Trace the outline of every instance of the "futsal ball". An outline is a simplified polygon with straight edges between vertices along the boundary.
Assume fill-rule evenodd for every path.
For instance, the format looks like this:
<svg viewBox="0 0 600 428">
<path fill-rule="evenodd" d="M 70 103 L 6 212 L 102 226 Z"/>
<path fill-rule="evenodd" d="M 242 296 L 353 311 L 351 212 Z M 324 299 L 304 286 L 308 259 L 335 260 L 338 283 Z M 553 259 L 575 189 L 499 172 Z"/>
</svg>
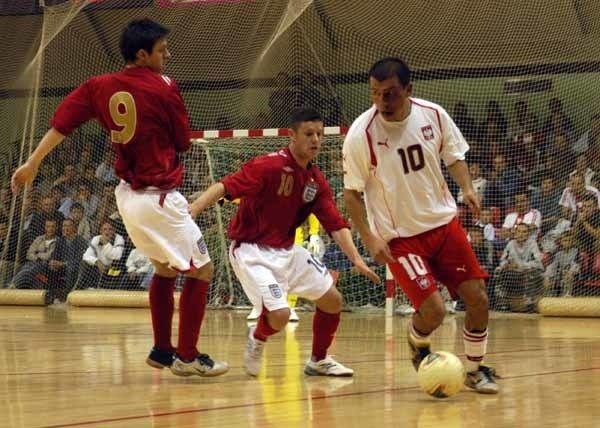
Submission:
<svg viewBox="0 0 600 428">
<path fill-rule="evenodd" d="M 460 359 L 452 353 L 441 351 L 430 353 L 420 364 L 417 374 L 419 385 L 427 394 L 437 398 L 446 398 L 452 396 L 461 391 L 466 375 L 464 367 Z"/>
</svg>

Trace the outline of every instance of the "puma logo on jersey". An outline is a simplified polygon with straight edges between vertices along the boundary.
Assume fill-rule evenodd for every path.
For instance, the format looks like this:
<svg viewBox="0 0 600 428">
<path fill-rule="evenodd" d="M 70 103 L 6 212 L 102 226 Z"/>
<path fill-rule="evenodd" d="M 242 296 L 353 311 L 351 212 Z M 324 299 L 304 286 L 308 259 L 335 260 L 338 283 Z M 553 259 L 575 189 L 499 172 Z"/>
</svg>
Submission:
<svg viewBox="0 0 600 428">
<path fill-rule="evenodd" d="M 386 138 L 386 140 L 382 142 L 378 141 L 377 144 L 379 146 L 384 146 L 388 148 L 389 148 L 388 144 L 388 140 Z"/>
<path fill-rule="evenodd" d="M 458 267 L 457 266 L 456 271 L 458 271 L 466 272 L 466 266 L 464 265 L 460 266 L 462 267 Z"/>
</svg>

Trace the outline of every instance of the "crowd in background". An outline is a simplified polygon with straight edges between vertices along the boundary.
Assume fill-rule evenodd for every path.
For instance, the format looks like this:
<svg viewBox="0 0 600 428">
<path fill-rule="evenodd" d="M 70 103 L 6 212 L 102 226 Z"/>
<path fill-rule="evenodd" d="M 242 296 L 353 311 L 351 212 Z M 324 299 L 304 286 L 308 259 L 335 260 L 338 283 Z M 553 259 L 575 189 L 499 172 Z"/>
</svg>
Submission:
<svg viewBox="0 0 600 428">
<path fill-rule="evenodd" d="M 470 115 L 464 103 L 456 103 L 451 115 L 471 146 L 468 156 L 473 183 L 481 201 L 482 211 L 476 218 L 462 204 L 461 191 L 448 179 L 450 189 L 459 204 L 459 215 L 482 266 L 489 272 L 488 291 L 493 309 L 519 311 L 533 309 L 542 295 L 569 296 L 600 291 L 600 181 L 600 172 L 593 169 L 600 164 L 600 113 L 592 116 L 585 131 L 578 135 L 560 100 L 550 99 L 545 117 L 539 118 L 530 110 L 526 101 L 516 101 L 512 112 L 505 114 L 495 100 L 488 103 L 485 119 L 479 122 Z M 153 271 L 150 261 L 133 248 L 116 208 L 114 188 L 118 181 L 112 166 L 114 156 L 110 144 L 99 141 L 81 143 L 74 138 L 54 152 L 27 193 L 20 209 L 14 211 L 9 235 L 9 210 L 12 199 L 8 185 L 0 188 L 0 225 L 1 283 L 17 288 L 45 288 L 48 301 L 63 301 L 70 290 L 80 288 L 146 288 Z M 291 86 L 288 75 L 281 73 L 281 89 L 274 91 L 269 103 L 273 114 L 271 126 L 280 126 L 275 117 L 279 113 L 282 125 L 287 119 L 286 112 L 291 106 L 277 104 L 294 98 L 295 86 L 302 94 L 306 89 L 305 77 Z M 193 151 L 183 159 L 186 164 L 185 189 L 192 191 L 202 190 L 210 184 L 205 158 Z M 341 205 L 342 180 L 341 151 L 324 153 L 318 161 L 329 180 L 337 201 Z M 350 270 L 350 265 L 333 243 L 325 251 L 325 262 L 330 268 L 343 272 Z M 341 106 L 334 98 L 327 99 L 325 115 L 329 124 L 342 123 Z M 207 213 L 210 218 L 199 219 L 208 241 L 220 232 L 213 214 Z M 311 98 L 306 93 L 299 103 Z M 253 127 L 268 126 L 257 122 Z"/>
</svg>

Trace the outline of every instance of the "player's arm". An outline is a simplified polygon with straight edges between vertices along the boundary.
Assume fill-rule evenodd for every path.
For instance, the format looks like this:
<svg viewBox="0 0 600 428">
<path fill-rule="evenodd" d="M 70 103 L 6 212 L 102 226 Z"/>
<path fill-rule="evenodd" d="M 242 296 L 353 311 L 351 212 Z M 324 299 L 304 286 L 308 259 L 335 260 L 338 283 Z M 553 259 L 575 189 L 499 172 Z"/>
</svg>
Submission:
<svg viewBox="0 0 600 428">
<path fill-rule="evenodd" d="M 189 208 L 191 216 L 194 218 L 196 217 L 207 208 L 215 204 L 219 200 L 224 197 L 226 192 L 224 184 L 221 182 L 212 185 L 190 204 Z"/>
<path fill-rule="evenodd" d="M 169 88 L 166 104 L 166 110 L 169 114 L 171 126 L 171 133 L 175 147 L 178 152 L 185 152 L 190 148 L 191 144 L 189 118 L 183 99 L 176 84 L 174 83 Z"/>
<path fill-rule="evenodd" d="M 462 160 L 456 160 L 452 165 L 447 165 L 448 171 L 452 178 L 461 188 L 463 196 L 463 202 L 467 204 L 475 216 L 479 216 L 480 204 L 479 198 L 473 188 L 472 182 L 466 161 Z"/>
<path fill-rule="evenodd" d="M 331 232 L 331 236 L 340 248 L 361 274 L 365 276 L 375 283 L 379 283 L 382 281 L 377 274 L 369 268 L 361 256 L 352 239 L 351 231 L 347 228 L 344 228 Z"/>
<path fill-rule="evenodd" d="M 25 163 L 16 170 L 11 179 L 11 185 L 13 192 L 17 192 L 23 186 L 30 183 L 35 179 L 40 165 L 44 158 L 70 134 L 78 127 L 93 117 L 95 115 L 90 99 L 89 90 L 90 80 L 70 93 L 61 103 L 55 112 L 51 122 L 51 128 L 44 136 L 36 148 Z"/>
<path fill-rule="evenodd" d="M 40 143 L 29 157 L 27 161 L 14 172 L 11 181 L 11 186 L 13 193 L 18 192 L 22 186 L 30 184 L 35 179 L 40 165 L 44 158 L 59 144 L 65 139 L 65 136 L 52 127 L 42 139 Z"/>
</svg>

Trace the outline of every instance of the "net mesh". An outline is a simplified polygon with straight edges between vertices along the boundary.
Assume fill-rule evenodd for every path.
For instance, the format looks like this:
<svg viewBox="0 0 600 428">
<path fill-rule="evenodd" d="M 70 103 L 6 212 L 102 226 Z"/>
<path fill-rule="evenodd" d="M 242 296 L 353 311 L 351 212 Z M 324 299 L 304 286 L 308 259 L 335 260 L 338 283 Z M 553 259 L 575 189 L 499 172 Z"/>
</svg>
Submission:
<svg viewBox="0 0 600 428">
<path fill-rule="evenodd" d="M 387 55 L 403 56 L 414 70 L 415 96 L 437 102 L 449 111 L 471 145 L 469 158 L 484 207 L 481 218 L 474 219 L 461 204 L 459 213 L 481 261 L 493 276 L 487 287 L 494 310 L 533 311 L 541 295 L 596 296 L 600 288 L 600 252 L 596 246 L 600 224 L 597 197 L 600 133 L 598 72 L 600 63 L 600 5 L 594 0 L 555 0 L 550 8 L 545 0 L 502 0 L 474 5 L 472 1 L 405 1 L 401 9 L 390 2 L 350 0 L 228 1 L 123 0 L 77 1 L 47 0 L 42 8 L 23 2 L 0 6 L 2 42 L 13 57 L 0 63 L 0 174 L 3 184 L 0 195 L 1 282 L 4 286 L 49 288 L 56 279 L 26 257 L 33 241 L 44 232 L 45 220 L 62 207 L 62 216 L 75 217 L 84 241 L 97 234 L 106 218 L 120 234 L 126 235 L 115 212 L 111 153 L 104 134 L 94 122 L 81 127 L 44 163 L 34 187 L 24 195 L 11 195 L 7 187 L 11 171 L 38 144 L 60 99 L 90 76 L 120 69 L 123 64 L 117 47 L 120 30 L 133 18 L 150 17 L 173 29 L 168 39 L 173 57 L 166 73 L 179 82 L 194 130 L 286 127 L 290 111 L 301 104 L 321 110 L 327 126 L 347 125 L 370 105 L 366 72 L 373 61 Z M 233 137 L 196 145 L 184 158 L 187 170 L 183 191 L 187 197 L 238 166 L 241 161 L 286 144 L 278 138 L 238 139 Z M 199 220 L 218 268 L 210 303 L 216 306 L 247 303 L 226 261 L 227 242 L 224 231 L 235 205 L 222 205 Z M 384 287 L 367 284 L 348 270 L 343 273 L 340 287 L 350 307 L 384 305 Z M 79 286 L 137 289 L 146 285 L 143 258 L 138 261 L 139 272 L 126 273 L 129 247 L 113 271 L 98 283 L 83 282 Z M 339 159 L 342 137 L 330 137 L 318 162 L 338 194 L 341 187 Z M 83 207 L 83 220 L 63 206 L 67 198 Z M 517 223 L 529 223 L 526 241 L 509 243 L 518 236 Z M 60 277 L 74 288 L 80 273 L 72 277 Z M 460 203 L 459 190 L 454 186 L 452 190 Z M 346 262 L 331 260 L 332 267 Z M 584 202 L 591 195 L 597 203 Z"/>
</svg>

